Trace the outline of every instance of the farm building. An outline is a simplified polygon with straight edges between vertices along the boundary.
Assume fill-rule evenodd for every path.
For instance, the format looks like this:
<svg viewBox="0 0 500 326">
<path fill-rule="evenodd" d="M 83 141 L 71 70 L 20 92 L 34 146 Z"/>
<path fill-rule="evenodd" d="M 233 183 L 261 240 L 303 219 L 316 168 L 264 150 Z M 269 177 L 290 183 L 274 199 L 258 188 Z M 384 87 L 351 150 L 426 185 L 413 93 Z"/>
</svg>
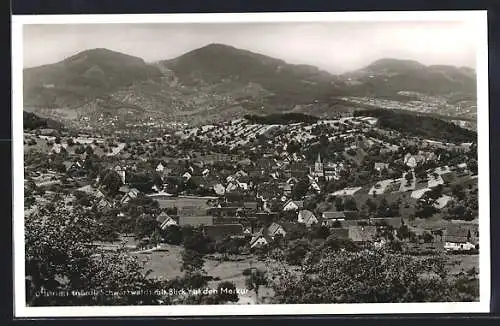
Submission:
<svg viewBox="0 0 500 326">
<path fill-rule="evenodd" d="M 470 250 L 474 249 L 478 242 L 479 235 L 478 228 L 478 224 L 454 223 L 450 223 L 446 228 L 444 234 L 444 249 L 451 251 Z"/>
<path fill-rule="evenodd" d="M 213 225 L 213 218 L 212 216 L 208 216 L 204 215 L 206 216 L 179 216 L 179 226 L 192 226 L 194 227 L 206 225 Z"/>
</svg>

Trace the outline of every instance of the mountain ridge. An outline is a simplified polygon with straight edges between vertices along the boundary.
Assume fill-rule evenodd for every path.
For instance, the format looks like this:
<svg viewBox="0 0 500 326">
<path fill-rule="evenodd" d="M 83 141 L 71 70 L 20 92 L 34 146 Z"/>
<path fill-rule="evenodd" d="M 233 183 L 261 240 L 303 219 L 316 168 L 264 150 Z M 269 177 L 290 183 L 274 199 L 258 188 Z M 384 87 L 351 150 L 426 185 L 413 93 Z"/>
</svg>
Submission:
<svg viewBox="0 0 500 326">
<path fill-rule="evenodd" d="M 164 112 L 166 116 L 208 116 L 231 111 L 237 116 L 248 113 L 281 112 L 323 103 L 328 111 L 332 109 L 330 104 L 337 101 L 339 96 L 397 96 L 399 91 L 406 90 L 432 94 L 441 94 L 454 91 L 475 94 L 475 75 L 468 69 L 444 65 L 426 66 L 416 61 L 388 58 L 379 59 L 356 71 L 335 75 L 312 65 L 290 64 L 280 59 L 218 43 L 212 43 L 174 58 L 148 63 L 141 58 L 104 48 L 87 49 L 54 64 L 23 69 L 25 105 L 31 107 L 83 110 L 123 109 L 135 106 L 146 111 Z M 105 105 L 107 101 L 113 101 L 113 105 Z"/>
</svg>

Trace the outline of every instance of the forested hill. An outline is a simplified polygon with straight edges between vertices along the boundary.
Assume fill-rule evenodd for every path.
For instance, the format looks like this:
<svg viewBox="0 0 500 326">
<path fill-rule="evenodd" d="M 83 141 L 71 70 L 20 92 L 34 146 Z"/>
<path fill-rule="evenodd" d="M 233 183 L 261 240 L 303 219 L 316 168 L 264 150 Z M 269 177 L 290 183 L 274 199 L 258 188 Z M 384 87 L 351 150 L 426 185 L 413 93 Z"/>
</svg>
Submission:
<svg viewBox="0 0 500 326">
<path fill-rule="evenodd" d="M 244 118 L 250 122 L 254 123 L 263 124 L 281 124 L 304 123 L 313 123 L 317 122 L 320 118 L 314 116 L 298 113 L 285 113 L 281 114 L 259 115 L 245 115 Z"/>
<path fill-rule="evenodd" d="M 411 112 L 383 109 L 374 109 L 370 110 L 357 111 L 353 114 L 356 116 L 370 116 L 378 118 L 378 124 L 381 129 L 390 129 L 411 135 L 429 139 L 455 143 L 464 142 L 473 142 L 477 141 L 477 133 L 471 130 L 462 128 L 450 122 L 429 116 Z"/>
<path fill-rule="evenodd" d="M 23 125 L 24 129 L 28 130 L 41 129 L 45 128 L 50 129 L 54 129 L 59 130 L 63 129 L 63 124 L 62 124 L 51 119 L 44 118 L 37 116 L 37 115 L 30 112 L 23 111 Z"/>
</svg>

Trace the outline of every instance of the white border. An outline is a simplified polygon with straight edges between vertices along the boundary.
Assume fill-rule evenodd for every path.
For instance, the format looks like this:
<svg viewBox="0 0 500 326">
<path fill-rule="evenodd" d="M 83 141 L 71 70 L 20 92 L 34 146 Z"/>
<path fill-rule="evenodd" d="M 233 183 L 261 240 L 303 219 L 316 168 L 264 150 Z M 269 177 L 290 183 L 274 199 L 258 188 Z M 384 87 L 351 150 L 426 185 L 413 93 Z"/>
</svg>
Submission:
<svg viewBox="0 0 500 326">
<path fill-rule="evenodd" d="M 13 220 L 14 234 L 14 294 L 14 317 L 141 316 L 191 316 L 214 315 L 266 315 L 279 314 L 283 315 L 316 314 L 379 314 L 406 313 L 471 313 L 490 312 L 490 247 L 489 160 L 488 75 L 487 17 L 486 11 L 423 11 L 411 12 L 356 12 L 334 13 L 245 13 L 223 14 L 170 14 L 148 15 L 75 15 L 39 16 L 13 16 L 12 20 L 13 118 L 13 134 L 14 216 Z M 480 237 L 480 301 L 472 303 L 402 303 L 380 304 L 314 304 L 292 305 L 224 305 L 178 306 L 60 307 L 25 307 L 24 226 L 24 186 L 20 180 L 24 178 L 22 110 L 23 106 L 22 90 L 23 48 L 23 39 L 22 28 L 24 24 L 58 24 L 161 23 L 238 23 L 291 22 L 363 22 L 401 22 L 405 21 L 422 22 L 462 21 L 474 24 L 477 28 L 477 46 L 478 116 L 479 216 L 481 216 L 479 225 Z"/>
</svg>

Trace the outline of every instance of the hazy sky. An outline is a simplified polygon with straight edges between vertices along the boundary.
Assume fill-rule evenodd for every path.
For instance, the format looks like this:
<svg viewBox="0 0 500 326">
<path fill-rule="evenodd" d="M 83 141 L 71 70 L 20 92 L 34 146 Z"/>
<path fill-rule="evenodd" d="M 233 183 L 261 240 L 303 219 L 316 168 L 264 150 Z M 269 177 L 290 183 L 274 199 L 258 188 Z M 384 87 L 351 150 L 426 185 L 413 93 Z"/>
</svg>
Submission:
<svg viewBox="0 0 500 326">
<path fill-rule="evenodd" d="M 310 64 L 333 73 L 339 73 L 360 68 L 380 58 L 392 58 L 417 60 L 424 64 L 442 64 L 475 67 L 476 46 L 474 30 L 460 22 L 328 22 L 326 23 L 234 23 L 160 24 L 134 24 L 24 25 L 24 66 L 29 67 L 56 62 L 84 50 L 94 48 L 106 48 L 140 57 L 149 62 L 164 59 L 169 59 L 211 43 L 221 43 L 282 59 L 289 63 L 300 64 Z"/>
</svg>

